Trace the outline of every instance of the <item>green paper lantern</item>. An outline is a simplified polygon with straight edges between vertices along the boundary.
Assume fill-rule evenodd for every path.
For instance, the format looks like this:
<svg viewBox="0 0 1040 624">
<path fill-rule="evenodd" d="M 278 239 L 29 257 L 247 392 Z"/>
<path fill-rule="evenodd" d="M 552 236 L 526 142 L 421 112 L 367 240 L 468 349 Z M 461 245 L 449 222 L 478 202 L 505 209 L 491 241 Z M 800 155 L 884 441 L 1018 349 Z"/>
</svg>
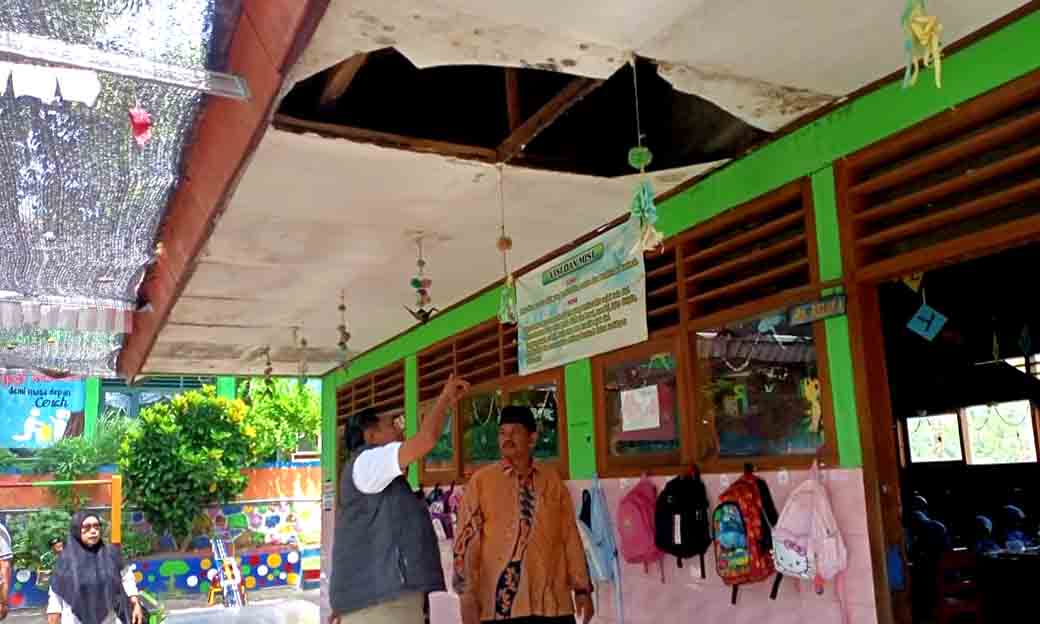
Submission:
<svg viewBox="0 0 1040 624">
<path fill-rule="evenodd" d="M 636 170 L 642 171 L 652 163 L 652 153 L 649 148 L 642 146 L 638 146 L 630 149 L 628 153 L 628 163 Z"/>
</svg>

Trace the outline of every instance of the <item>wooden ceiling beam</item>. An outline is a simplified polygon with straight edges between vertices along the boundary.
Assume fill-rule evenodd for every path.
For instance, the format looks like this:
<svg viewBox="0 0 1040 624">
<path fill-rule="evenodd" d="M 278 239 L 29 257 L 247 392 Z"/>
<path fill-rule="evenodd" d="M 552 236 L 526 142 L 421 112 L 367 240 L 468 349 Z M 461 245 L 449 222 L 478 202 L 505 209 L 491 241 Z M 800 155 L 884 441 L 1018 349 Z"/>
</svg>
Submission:
<svg viewBox="0 0 1040 624">
<path fill-rule="evenodd" d="M 506 163 L 519 154 L 544 130 L 551 125 L 568 110 L 601 85 L 601 80 L 582 78 L 575 78 L 545 105 L 513 131 L 496 149 L 498 162 Z"/>
<path fill-rule="evenodd" d="M 491 163 L 495 162 L 497 154 L 494 149 L 435 140 L 417 138 L 361 128 L 336 124 L 309 121 L 282 114 L 274 116 L 273 126 L 280 130 L 295 132 L 310 132 L 329 138 L 341 138 L 355 142 L 372 144 L 384 147 L 422 153 L 432 153 L 462 159 Z"/>
<path fill-rule="evenodd" d="M 337 64 L 330 72 L 319 100 L 320 106 L 325 107 L 333 103 L 345 94 L 360 70 L 368 60 L 368 53 L 359 53 Z"/>
<path fill-rule="evenodd" d="M 507 67 L 504 69 L 505 75 L 505 88 L 509 129 L 512 134 L 521 124 L 521 115 L 518 85 L 519 70 L 517 68 Z"/>
</svg>

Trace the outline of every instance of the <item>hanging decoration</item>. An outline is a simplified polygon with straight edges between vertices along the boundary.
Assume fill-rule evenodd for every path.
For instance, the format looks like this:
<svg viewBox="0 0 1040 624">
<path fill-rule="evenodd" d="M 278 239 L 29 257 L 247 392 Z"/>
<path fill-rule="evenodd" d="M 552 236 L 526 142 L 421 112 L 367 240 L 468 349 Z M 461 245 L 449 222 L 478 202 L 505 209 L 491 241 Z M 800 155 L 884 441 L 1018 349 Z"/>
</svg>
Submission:
<svg viewBox="0 0 1040 624">
<path fill-rule="evenodd" d="M 143 147 L 149 142 L 152 137 L 152 129 L 153 123 L 151 114 L 138 104 L 129 110 L 129 114 L 131 129 L 134 139 L 139 147 Z"/>
<path fill-rule="evenodd" d="M 269 345 L 264 348 L 265 360 L 264 376 L 265 380 L 270 381 L 272 377 L 274 371 L 273 364 L 271 358 L 270 347 Z"/>
<path fill-rule="evenodd" d="M 1019 338 L 1019 346 L 1022 352 L 1023 356 L 1028 357 L 1032 355 L 1032 345 L 1030 329 L 1028 324 L 1024 325 Z"/>
<path fill-rule="evenodd" d="M 992 342 L 993 360 L 997 361 L 1001 359 L 1000 354 L 1000 346 L 998 334 L 998 329 L 997 320 L 995 316 L 993 319 L 993 338 Z"/>
<path fill-rule="evenodd" d="M 348 343 L 351 337 L 350 333 L 347 329 L 346 318 L 345 291 L 341 291 L 341 300 L 338 309 L 340 317 L 340 323 L 337 328 L 339 335 L 339 339 L 337 345 L 337 353 L 340 364 L 345 367 L 349 361 Z"/>
<path fill-rule="evenodd" d="M 924 274 L 920 272 L 901 277 L 901 280 L 906 286 L 915 292 L 920 292 Z"/>
<path fill-rule="evenodd" d="M 937 16 L 929 15 L 924 0 L 908 0 L 902 18 L 902 22 L 906 38 L 905 44 L 907 63 L 902 86 L 906 88 L 916 84 L 921 67 L 934 67 L 936 87 L 942 88 L 942 49 L 941 38 L 943 27 Z"/>
<path fill-rule="evenodd" d="M 630 205 L 630 221 L 638 226 L 642 233 L 640 239 L 631 253 L 656 251 L 660 249 L 664 238 L 655 226 L 658 217 L 654 199 L 654 189 L 646 173 L 646 169 L 652 161 L 653 156 L 649 148 L 643 145 L 644 135 L 641 128 L 641 119 L 639 107 L 638 78 L 634 54 L 629 56 L 629 63 L 632 70 L 634 90 L 634 105 L 637 134 L 637 145 L 628 151 L 628 164 L 640 173 L 640 179 Z"/>
<path fill-rule="evenodd" d="M 424 325 L 438 310 L 434 308 L 426 308 L 433 302 L 429 292 L 433 281 L 425 275 L 426 262 L 423 253 L 423 236 L 419 235 L 416 239 L 418 253 L 417 266 L 417 274 L 411 279 L 410 284 L 415 291 L 416 297 L 416 309 L 404 308 L 419 322 Z"/>
<path fill-rule="evenodd" d="M 500 162 L 496 167 L 497 171 L 497 180 L 498 202 L 500 214 L 500 228 L 496 246 L 502 258 L 504 281 L 500 296 L 498 315 L 500 323 L 504 325 L 516 324 L 518 320 L 516 286 L 514 277 L 509 267 L 508 255 L 512 248 L 513 244 L 512 238 L 507 234 L 505 214 L 503 182 L 503 166 Z"/>
<path fill-rule="evenodd" d="M 294 343 L 298 346 L 299 354 L 299 382 L 301 385 L 306 383 L 306 379 L 309 371 L 307 358 L 308 354 L 308 342 L 305 336 L 302 335 L 300 328 L 293 327 Z"/>
</svg>

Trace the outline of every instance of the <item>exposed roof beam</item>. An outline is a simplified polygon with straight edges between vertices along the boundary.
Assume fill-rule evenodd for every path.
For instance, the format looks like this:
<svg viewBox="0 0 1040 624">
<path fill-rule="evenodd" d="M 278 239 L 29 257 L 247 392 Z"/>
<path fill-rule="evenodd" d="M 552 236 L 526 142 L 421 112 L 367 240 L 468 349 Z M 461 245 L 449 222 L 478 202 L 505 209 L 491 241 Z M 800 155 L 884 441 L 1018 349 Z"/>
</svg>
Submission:
<svg viewBox="0 0 1040 624">
<path fill-rule="evenodd" d="M 601 85 L 603 81 L 586 78 L 577 78 L 572 81 L 538 111 L 512 132 L 497 148 L 497 158 L 499 162 L 507 162 L 523 151 L 530 142 L 574 105 Z"/>
<path fill-rule="evenodd" d="M 368 59 L 368 53 L 360 53 L 341 62 L 332 69 L 328 77 L 319 101 L 321 107 L 327 106 L 342 97 L 348 89 L 359 71 L 365 64 Z"/>
<path fill-rule="evenodd" d="M 505 76 L 505 87 L 509 129 L 513 133 L 521 124 L 521 115 L 518 85 L 519 69 L 511 67 L 504 68 Z"/>
<path fill-rule="evenodd" d="M 423 139 L 343 125 L 309 121 L 279 114 L 274 117 L 274 128 L 294 132 L 311 132 L 327 137 L 346 139 L 355 142 L 375 144 L 379 146 L 422 153 L 432 153 L 457 158 L 491 163 L 495 162 L 497 154 L 493 149 L 428 139 Z"/>
</svg>

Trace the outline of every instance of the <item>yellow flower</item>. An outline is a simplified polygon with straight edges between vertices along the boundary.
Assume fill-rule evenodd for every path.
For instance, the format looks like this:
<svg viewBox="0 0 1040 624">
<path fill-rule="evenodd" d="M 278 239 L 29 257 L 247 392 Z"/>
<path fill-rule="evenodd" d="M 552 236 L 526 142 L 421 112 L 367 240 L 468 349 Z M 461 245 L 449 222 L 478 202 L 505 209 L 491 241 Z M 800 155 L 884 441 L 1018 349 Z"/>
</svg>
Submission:
<svg viewBox="0 0 1040 624">
<path fill-rule="evenodd" d="M 250 425 L 246 425 L 243 431 L 244 435 L 250 438 L 256 438 L 256 431 L 254 427 Z"/>
<path fill-rule="evenodd" d="M 210 484 L 209 492 L 215 492 L 217 488 L 217 484 L 215 482 Z"/>
</svg>

